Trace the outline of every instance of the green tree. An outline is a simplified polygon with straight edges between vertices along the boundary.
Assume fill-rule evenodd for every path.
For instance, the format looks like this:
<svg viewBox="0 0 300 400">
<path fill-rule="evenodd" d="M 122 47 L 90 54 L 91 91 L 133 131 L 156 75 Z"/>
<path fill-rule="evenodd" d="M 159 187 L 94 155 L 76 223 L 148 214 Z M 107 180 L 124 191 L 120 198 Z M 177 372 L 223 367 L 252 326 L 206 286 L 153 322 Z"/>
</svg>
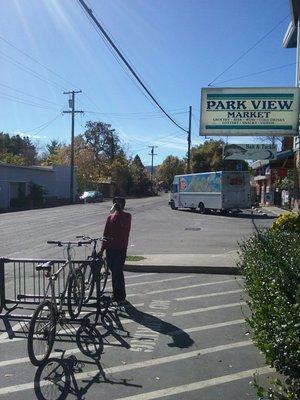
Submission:
<svg viewBox="0 0 300 400">
<path fill-rule="evenodd" d="M 121 156 L 116 157 L 110 166 L 110 175 L 112 180 L 116 185 L 116 194 L 119 195 L 125 195 L 128 193 L 130 184 L 131 184 L 131 177 L 130 172 L 129 163 L 125 156 L 119 155 Z"/>
<path fill-rule="evenodd" d="M 62 145 L 59 141 L 55 140 L 51 140 L 49 144 L 46 145 L 46 149 L 48 154 L 50 155 L 54 155 L 62 146 Z"/>
<path fill-rule="evenodd" d="M 151 182 L 149 178 L 148 174 L 145 168 L 138 155 L 136 155 L 132 161 L 130 165 L 130 174 L 131 176 L 130 189 L 129 189 L 131 194 L 140 195 L 144 195 L 150 192 L 151 186 Z"/>
<path fill-rule="evenodd" d="M 191 168 L 193 173 L 205 172 L 216 171 L 228 171 L 237 170 L 238 167 L 244 170 L 248 170 L 248 165 L 245 161 L 229 160 L 223 160 L 222 156 L 223 152 L 224 141 L 220 140 L 208 140 L 204 142 L 204 143 L 194 147 L 191 150 Z"/>
<path fill-rule="evenodd" d="M 21 156 L 19 155 L 15 155 L 11 153 L 5 153 L 1 154 L 0 152 L 0 161 L 4 162 L 5 163 L 17 165 L 22 166 L 26 165 L 25 159 Z"/>
<path fill-rule="evenodd" d="M 112 162 L 118 155 L 124 156 L 124 152 L 119 139 L 118 135 L 115 130 L 116 129 L 111 129 L 111 125 L 98 121 L 99 122 L 88 121 L 85 126 L 86 130 L 82 136 L 86 144 L 94 153 L 95 160 L 99 162 L 103 162 L 103 156 L 109 161 L 107 162 Z"/>
<path fill-rule="evenodd" d="M 36 163 L 37 159 L 37 151 L 35 146 L 27 136 L 23 138 L 19 135 L 11 136 L 2 132 L 0 134 L 0 155 L 6 154 L 10 154 L 16 156 L 22 157 L 25 165 L 32 165 Z"/>
<path fill-rule="evenodd" d="M 158 180 L 166 182 L 166 183 L 169 187 L 173 181 L 174 176 L 180 174 L 184 174 L 185 168 L 185 162 L 177 157 L 170 155 L 165 158 L 162 164 L 157 167 L 156 173 Z"/>
</svg>

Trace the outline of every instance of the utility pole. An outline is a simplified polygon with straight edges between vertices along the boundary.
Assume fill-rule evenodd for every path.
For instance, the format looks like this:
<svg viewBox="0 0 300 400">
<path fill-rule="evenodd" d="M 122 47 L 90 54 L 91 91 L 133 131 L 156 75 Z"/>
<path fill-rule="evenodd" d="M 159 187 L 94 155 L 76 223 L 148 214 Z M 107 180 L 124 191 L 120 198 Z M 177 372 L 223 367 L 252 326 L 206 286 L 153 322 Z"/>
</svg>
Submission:
<svg viewBox="0 0 300 400">
<path fill-rule="evenodd" d="M 153 166 L 154 168 L 153 160 L 155 155 L 156 155 L 158 154 L 154 153 L 154 148 L 157 148 L 157 146 L 149 146 L 147 147 L 151 148 L 151 152 L 148 154 L 151 155 L 151 181 L 153 181 L 153 168 L 154 170 Z"/>
<path fill-rule="evenodd" d="M 188 145 L 187 162 L 187 173 L 190 173 L 191 170 L 190 165 L 190 161 L 191 143 L 191 126 L 192 110 L 192 106 L 190 106 L 189 109 L 189 121 L 188 136 L 187 141 L 188 139 Z"/>
<path fill-rule="evenodd" d="M 81 90 L 77 91 L 73 91 L 63 92 L 63 94 L 67 94 L 72 96 L 69 99 L 69 108 L 71 108 L 71 110 L 65 111 L 62 112 L 65 113 L 70 113 L 71 115 L 71 147 L 70 168 L 70 203 L 72 204 L 74 201 L 74 139 L 75 117 L 75 113 L 84 113 L 83 111 L 75 110 L 75 94 L 80 93 L 81 93 Z"/>
</svg>

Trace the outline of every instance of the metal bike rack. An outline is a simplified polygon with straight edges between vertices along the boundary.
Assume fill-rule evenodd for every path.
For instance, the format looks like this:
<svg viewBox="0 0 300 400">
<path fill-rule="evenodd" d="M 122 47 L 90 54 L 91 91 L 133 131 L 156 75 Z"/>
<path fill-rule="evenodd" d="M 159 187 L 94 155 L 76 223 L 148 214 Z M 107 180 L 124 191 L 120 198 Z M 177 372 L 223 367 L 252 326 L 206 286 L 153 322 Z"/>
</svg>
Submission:
<svg viewBox="0 0 300 400">
<path fill-rule="evenodd" d="M 22 259 L 0 258 L 0 317 L 4 312 L 9 313 L 18 307 L 23 308 L 28 305 L 39 304 L 44 297 L 45 292 L 47 285 L 47 279 L 42 271 L 36 271 L 36 265 L 49 261 L 50 260 L 34 259 Z M 68 272 L 68 265 L 58 276 L 55 285 L 56 295 L 58 299 L 65 285 Z M 65 262 L 65 260 L 52 260 L 54 264 L 52 268 L 53 272 L 57 271 Z M 90 264 L 90 262 L 85 260 L 74 260 L 72 262 L 75 268 L 86 264 Z"/>
</svg>

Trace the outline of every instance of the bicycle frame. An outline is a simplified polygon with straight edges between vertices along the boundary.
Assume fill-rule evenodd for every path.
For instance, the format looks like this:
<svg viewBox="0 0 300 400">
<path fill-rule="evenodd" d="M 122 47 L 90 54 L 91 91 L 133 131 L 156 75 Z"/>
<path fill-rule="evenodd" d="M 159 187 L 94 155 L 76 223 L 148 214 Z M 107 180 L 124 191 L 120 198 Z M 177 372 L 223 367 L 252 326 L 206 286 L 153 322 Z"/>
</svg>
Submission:
<svg viewBox="0 0 300 400">
<path fill-rule="evenodd" d="M 49 272 L 49 282 L 44 296 L 44 300 L 46 300 L 48 296 L 49 291 L 49 287 L 50 289 L 51 301 L 55 310 L 55 315 L 59 315 L 65 302 L 66 294 L 71 276 L 74 276 L 77 287 L 79 286 L 77 278 L 74 267 L 73 268 L 72 260 L 70 252 L 71 248 L 71 243 L 67 243 L 67 259 L 65 263 L 54 273 Z M 57 302 L 57 297 L 55 293 L 55 282 L 58 276 L 68 265 L 69 267 L 69 272 L 66 281 L 65 286 L 61 293 L 59 293 L 58 300 Z M 59 303 L 59 308 L 58 306 Z"/>
</svg>

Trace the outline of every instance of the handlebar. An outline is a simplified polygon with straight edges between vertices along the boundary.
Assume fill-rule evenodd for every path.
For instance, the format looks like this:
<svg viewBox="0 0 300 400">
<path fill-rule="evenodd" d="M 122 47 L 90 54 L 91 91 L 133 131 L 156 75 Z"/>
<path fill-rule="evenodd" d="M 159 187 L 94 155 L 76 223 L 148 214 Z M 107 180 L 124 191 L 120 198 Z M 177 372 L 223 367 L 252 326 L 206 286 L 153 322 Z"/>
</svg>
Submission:
<svg viewBox="0 0 300 400">
<path fill-rule="evenodd" d="M 80 247 L 80 246 L 84 245 L 89 244 L 92 242 L 90 241 L 47 241 L 47 244 L 54 244 L 60 247 L 65 246 L 63 245 L 71 246 L 71 245 Z"/>
<path fill-rule="evenodd" d="M 81 236 L 76 236 L 76 238 L 85 240 L 94 241 L 94 242 L 99 241 L 107 241 L 111 239 L 112 238 L 105 237 L 91 238 L 90 236 L 80 235 Z"/>
</svg>

